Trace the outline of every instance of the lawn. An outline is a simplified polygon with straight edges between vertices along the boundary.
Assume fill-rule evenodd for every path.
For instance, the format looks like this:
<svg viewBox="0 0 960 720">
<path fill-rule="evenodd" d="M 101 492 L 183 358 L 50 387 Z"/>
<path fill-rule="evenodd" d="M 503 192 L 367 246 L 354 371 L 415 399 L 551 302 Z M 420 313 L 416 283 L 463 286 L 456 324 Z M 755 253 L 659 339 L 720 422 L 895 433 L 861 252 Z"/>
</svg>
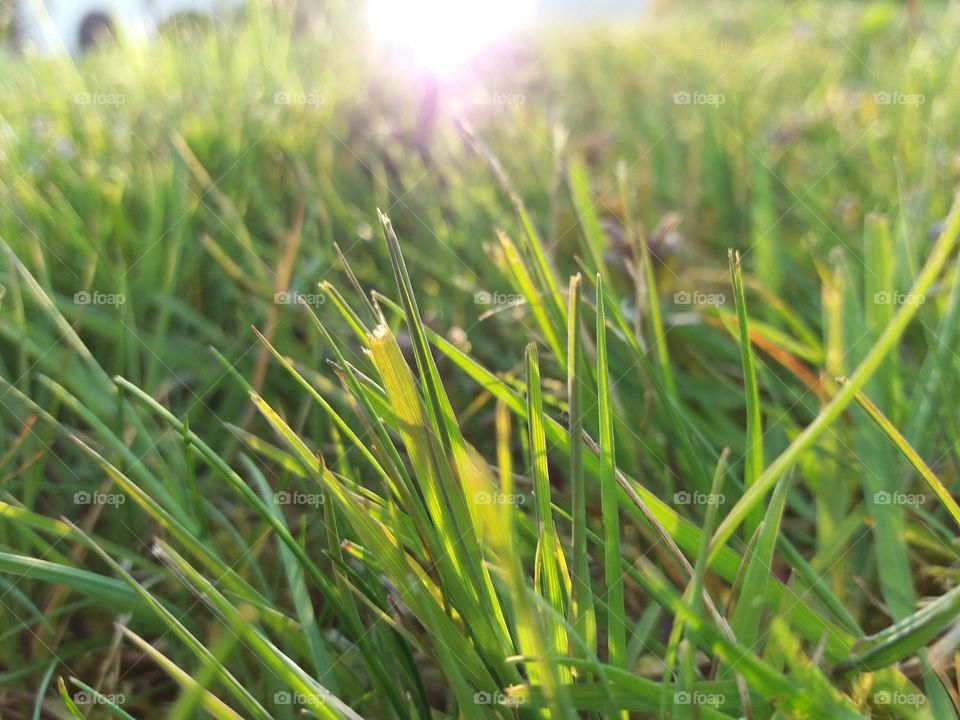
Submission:
<svg viewBox="0 0 960 720">
<path fill-rule="evenodd" d="M 547 22 L 457 74 L 429 80 L 371 41 L 362 14 L 347 2 L 307 15 L 264 3 L 230 26 L 174 28 L 150 45 L 115 43 L 77 61 L 0 54 L 0 717 L 7 718 L 763 718 L 949 718 L 958 716 L 960 395 L 960 151 L 960 5 L 841 2 L 656 3 L 636 21 Z"/>
</svg>

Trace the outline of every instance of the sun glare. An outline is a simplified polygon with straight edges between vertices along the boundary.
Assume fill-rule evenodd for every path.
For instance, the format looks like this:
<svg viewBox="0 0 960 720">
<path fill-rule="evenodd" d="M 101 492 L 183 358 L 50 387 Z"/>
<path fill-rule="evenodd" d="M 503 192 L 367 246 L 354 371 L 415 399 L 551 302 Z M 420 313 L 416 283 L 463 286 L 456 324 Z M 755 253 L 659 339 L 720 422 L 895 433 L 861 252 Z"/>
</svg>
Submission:
<svg viewBox="0 0 960 720">
<path fill-rule="evenodd" d="M 532 19 L 536 0 L 396 0 L 368 0 L 368 11 L 371 30 L 379 39 L 408 56 L 423 70 L 438 75 L 450 75 L 493 44 L 520 29 Z"/>
</svg>

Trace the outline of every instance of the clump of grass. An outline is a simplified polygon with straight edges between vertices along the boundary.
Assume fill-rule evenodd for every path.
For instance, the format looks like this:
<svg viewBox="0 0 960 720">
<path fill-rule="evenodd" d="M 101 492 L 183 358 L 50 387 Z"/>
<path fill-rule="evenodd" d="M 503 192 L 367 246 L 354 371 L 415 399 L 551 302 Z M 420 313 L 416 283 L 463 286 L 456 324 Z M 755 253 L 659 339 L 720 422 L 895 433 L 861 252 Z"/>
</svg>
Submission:
<svg viewBox="0 0 960 720">
<path fill-rule="evenodd" d="M 727 717 L 751 711 L 858 717 L 859 699 L 835 679 L 853 674 L 893 693 L 906 693 L 910 682 L 896 667 L 952 623 L 960 595 L 949 592 L 873 637 L 855 638 L 815 592 L 771 576 L 788 493 L 783 481 L 747 547 L 722 545 L 775 469 L 777 461 L 744 490 L 732 514 L 719 510 L 726 474 L 724 452 L 711 482 L 707 516 L 701 528 L 621 471 L 613 445 L 614 417 L 602 280 L 597 286 L 596 398 L 586 403 L 578 395 L 580 282 L 572 280 L 569 348 L 571 434 L 544 410 L 537 347 L 528 347 L 526 382 L 518 391 L 424 326 L 408 272 L 389 221 L 381 218 L 402 303 L 377 295 L 377 306 L 399 314 L 401 326 L 378 314 L 376 328 L 367 331 L 345 300 L 336 304 L 368 353 L 351 362 L 346 346 L 312 317 L 335 356 L 337 373 L 364 435 L 261 335 L 261 341 L 358 453 L 359 466 L 332 470 L 324 451 L 302 434 L 235 372 L 279 443 L 246 433 L 240 436 L 257 461 L 242 455 L 248 481 L 156 401 L 124 379 L 114 380 L 115 394 L 173 429 L 200 463 L 210 468 L 279 544 L 284 590 L 243 571 L 244 558 L 227 562 L 216 534 L 203 534 L 184 514 L 185 502 L 139 482 L 91 447 L 56 419 L 33 408 L 102 466 L 108 478 L 171 539 L 156 538 L 152 561 L 112 546 L 67 520 L 61 525 L 6 503 L 11 528 L 75 541 L 101 557 L 110 573 L 77 569 L 66 559 L 44 561 L 6 552 L 6 568 L 70 588 L 83 597 L 121 599 L 131 613 L 122 631 L 182 688 L 181 705 L 199 706 L 216 717 L 234 717 L 239 710 L 271 718 L 270 687 L 275 705 L 291 699 L 318 718 L 429 713 L 428 667 L 444 676 L 458 714 L 480 717 L 511 707 L 525 714 L 541 707 L 561 716 L 578 710 L 685 713 L 689 697 L 704 717 Z M 468 372 L 502 403 L 498 458 L 507 463 L 512 442 L 507 410 L 528 427 L 529 464 L 536 517 L 525 512 L 508 464 L 499 486 L 489 464 L 465 439 L 439 373 L 431 345 Z M 598 482 L 601 516 L 594 522 L 567 501 L 591 488 L 550 487 L 547 437 L 553 450 L 568 454 L 573 474 Z M 298 538 L 288 530 L 286 513 L 259 465 L 282 469 L 285 487 L 321 498 L 323 507 Z M 674 634 L 666 647 L 652 637 L 628 644 L 626 632 L 640 618 L 630 618 L 625 588 L 674 619 Z M 193 607 L 165 590 L 170 582 L 184 585 L 216 627 L 236 639 L 217 654 L 183 622 L 196 626 Z M 953 501 L 905 440 L 870 402 L 858 396 L 873 417 L 953 510 Z M 571 517 L 604 567 L 595 598 L 589 553 L 581 546 L 572 558 L 554 523 Z M 179 648 L 166 654 L 127 627 L 143 615 L 170 629 Z M 952 221 L 919 278 L 917 291 L 938 276 L 959 226 Z M 594 608 L 606 642 L 597 648 L 589 621 L 565 619 L 577 586 L 576 607 Z M 631 668 L 659 657 L 672 675 L 648 680 Z M 622 519 L 651 534 L 652 543 L 624 543 Z M 682 594 L 663 572 L 679 561 L 691 582 Z M 396 339 L 401 327 L 412 339 L 416 371 L 412 373 Z M 739 266 L 732 265 L 742 331 L 748 324 Z M 238 676 L 256 666 L 270 676 L 253 692 Z M 710 596 L 728 593 L 735 609 L 729 625 Z M 662 541 L 670 548 L 662 569 L 645 556 Z M 818 662 L 797 662 L 803 641 L 817 644 Z M 811 427 L 831 422 L 840 393 Z M 775 632 L 760 634 L 761 619 L 769 614 Z M 588 424 L 580 414 L 582 406 L 599 414 Z M 336 670 L 348 661 L 361 679 Z M 744 357 L 750 358 L 749 333 L 743 331 Z M 61 685 L 68 712 L 78 711 Z M 587 433 L 596 422 L 599 444 Z M 695 648 L 714 666 L 697 662 Z"/>
<path fill-rule="evenodd" d="M 949 210 L 949 170 L 923 149 L 955 130 L 956 114 L 926 111 L 953 96 L 949 27 L 917 36 L 917 52 L 897 50 L 900 14 L 811 4 L 803 14 L 710 25 L 660 16 L 642 51 L 608 33 L 600 44 L 572 39 L 566 61 L 544 46 L 545 76 L 514 115 L 471 117 L 431 139 L 445 154 L 434 169 L 370 128 L 390 122 L 400 139 L 409 102 L 357 84 L 350 61 L 319 107 L 280 109 L 266 100 L 274 87 L 310 89 L 308 69 L 337 46 L 248 57 L 242 49 L 288 46 L 285 32 L 254 22 L 228 44 L 211 36 L 197 51 L 203 71 L 189 74 L 173 43 L 130 52 L 126 71 L 105 72 L 110 54 L 63 75 L 56 64 L 0 80 L 7 117 L 24 139 L 0 147 L 13 212 L 0 216 L 0 438 L 0 711 L 32 717 L 576 717 L 950 717 L 957 708 L 956 457 L 958 271 L 959 212 Z M 673 104 L 675 74 L 659 66 L 680 64 L 726 97 L 722 105 Z M 852 86 L 920 85 L 932 99 L 926 107 L 880 106 Z M 88 88 L 96 76 L 130 94 L 124 106 L 79 108 L 56 94 Z M 40 136 L 21 133 L 39 112 L 69 137 L 72 146 L 46 157 Z M 548 125 L 540 108 L 575 86 L 586 98 L 568 111 L 569 133 Z M 686 243 L 671 247 L 657 218 L 683 209 Z M 717 58 L 690 59 L 689 44 L 722 36 Z M 509 309 L 459 302 L 483 291 L 512 298 Z M 161 108 L 178 131 L 159 133 L 140 110 Z M 161 100 L 165 80 L 180 80 L 192 102 Z M 77 303 L 80 290 L 126 299 L 111 305 Z M 605 98 L 610 77 L 623 84 L 625 104 Z M 924 240 L 929 221 L 946 215 L 934 241 Z M 702 294 L 717 299 L 713 308 L 681 302 Z M 623 164 L 641 142 L 647 145 L 636 168 Z M 609 127 L 612 141 L 596 143 L 593 127 Z"/>
</svg>

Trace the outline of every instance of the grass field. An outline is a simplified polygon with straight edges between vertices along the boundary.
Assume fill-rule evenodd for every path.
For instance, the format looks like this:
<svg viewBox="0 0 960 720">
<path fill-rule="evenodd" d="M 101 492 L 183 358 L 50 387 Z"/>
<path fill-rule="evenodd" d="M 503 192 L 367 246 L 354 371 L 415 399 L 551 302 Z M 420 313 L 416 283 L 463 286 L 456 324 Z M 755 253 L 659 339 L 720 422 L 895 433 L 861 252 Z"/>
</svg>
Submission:
<svg viewBox="0 0 960 720">
<path fill-rule="evenodd" d="M 673 3 L 652 11 L 638 24 L 546 26 L 456 79 L 428 82 L 371 46 L 360 16 L 345 4 L 325 22 L 262 9 L 220 32 L 172 31 L 151 46 L 112 46 L 79 62 L 0 56 L 0 715 L 4 718 L 595 718 L 950 718 L 958 715 L 960 460 L 960 208 L 954 198 L 960 175 L 960 6 L 929 2 L 917 16 L 898 3 Z"/>
</svg>

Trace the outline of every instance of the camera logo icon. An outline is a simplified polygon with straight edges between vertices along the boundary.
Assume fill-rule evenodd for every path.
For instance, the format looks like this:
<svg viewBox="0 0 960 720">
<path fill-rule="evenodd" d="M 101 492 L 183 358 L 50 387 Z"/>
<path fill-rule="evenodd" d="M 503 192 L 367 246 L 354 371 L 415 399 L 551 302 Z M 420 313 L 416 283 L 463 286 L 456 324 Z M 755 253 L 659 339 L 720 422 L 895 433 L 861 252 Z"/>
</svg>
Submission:
<svg viewBox="0 0 960 720">
<path fill-rule="evenodd" d="M 478 705 L 489 705 L 493 703 L 493 698 L 491 694 L 487 692 L 482 691 L 474 694 L 474 703 Z"/>
</svg>

